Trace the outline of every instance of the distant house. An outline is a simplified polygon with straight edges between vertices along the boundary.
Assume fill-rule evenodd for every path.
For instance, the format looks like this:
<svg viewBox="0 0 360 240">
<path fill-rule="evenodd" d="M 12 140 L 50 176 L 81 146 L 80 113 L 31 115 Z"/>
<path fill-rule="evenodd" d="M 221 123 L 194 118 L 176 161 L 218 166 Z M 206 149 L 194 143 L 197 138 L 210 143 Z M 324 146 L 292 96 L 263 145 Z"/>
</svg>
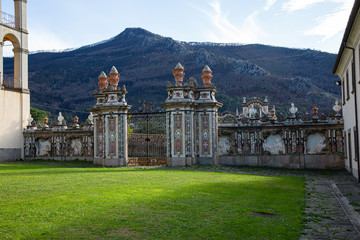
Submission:
<svg viewBox="0 0 360 240">
<path fill-rule="evenodd" d="M 337 58 L 333 69 L 333 73 L 339 76 L 341 80 L 337 82 L 337 85 L 341 85 L 342 91 L 342 99 L 344 123 L 344 132 L 343 132 L 345 147 L 345 167 L 350 172 L 360 181 L 359 166 L 359 135 L 360 113 L 360 8 L 360 1 L 355 1 L 354 5 L 349 18 L 341 44 Z"/>
</svg>

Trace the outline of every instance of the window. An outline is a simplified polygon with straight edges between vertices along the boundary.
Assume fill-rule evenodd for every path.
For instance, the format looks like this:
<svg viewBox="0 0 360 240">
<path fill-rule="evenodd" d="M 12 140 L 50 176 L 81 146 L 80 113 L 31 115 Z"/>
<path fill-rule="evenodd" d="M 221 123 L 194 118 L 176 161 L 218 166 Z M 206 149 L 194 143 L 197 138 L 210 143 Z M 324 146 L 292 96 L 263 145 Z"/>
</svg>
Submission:
<svg viewBox="0 0 360 240">
<path fill-rule="evenodd" d="M 352 71 L 351 76 L 352 89 L 351 93 L 353 94 L 355 90 L 355 63 L 353 58 L 351 68 Z"/>
<path fill-rule="evenodd" d="M 343 137 L 344 141 L 344 155 L 346 159 L 347 157 L 347 135 L 345 130 L 343 134 L 344 138 Z"/>
<path fill-rule="evenodd" d="M 342 81 L 342 102 L 344 106 L 346 101 L 345 100 L 345 84 L 346 80 L 345 82 L 345 76 Z"/>
<path fill-rule="evenodd" d="M 348 101 L 350 98 L 349 82 L 349 72 L 347 69 L 346 74 L 346 79 L 345 77 L 346 81 L 346 87 L 347 95 L 346 93 L 347 97 L 346 100 Z"/>
<path fill-rule="evenodd" d="M 357 134 L 356 127 L 353 128 L 354 143 L 355 157 L 355 161 L 358 161 L 358 153 L 359 149 L 358 148 L 358 139 Z"/>
<path fill-rule="evenodd" d="M 351 142 L 351 129 L 349 129 L 348 132 L 348 154 L 349 166 L 351 172 L 352 170 L 352 157 Z"/>
</svg>

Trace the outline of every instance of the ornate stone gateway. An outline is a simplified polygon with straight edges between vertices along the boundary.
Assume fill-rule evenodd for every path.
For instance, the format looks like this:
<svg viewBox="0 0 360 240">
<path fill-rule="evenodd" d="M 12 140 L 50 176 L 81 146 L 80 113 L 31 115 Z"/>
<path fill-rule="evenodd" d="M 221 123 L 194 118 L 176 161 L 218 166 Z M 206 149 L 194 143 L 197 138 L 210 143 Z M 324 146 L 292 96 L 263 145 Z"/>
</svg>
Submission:
<svg viewBox="0 0 360 240">
<path fill-rule="evenodd" d="M 135 113 L 128 113 L 128 158 L 127 165 L 134 166 L 141 165 L 145 166 L 166 165 L 166 140 L 167 142 L 166 133 L 166 112 L 152 112 L 148 106 L 143 112 Z M 151 102 L 144 102 L 144 105 L 148 104 L 150 106 Z"/>
</svg>

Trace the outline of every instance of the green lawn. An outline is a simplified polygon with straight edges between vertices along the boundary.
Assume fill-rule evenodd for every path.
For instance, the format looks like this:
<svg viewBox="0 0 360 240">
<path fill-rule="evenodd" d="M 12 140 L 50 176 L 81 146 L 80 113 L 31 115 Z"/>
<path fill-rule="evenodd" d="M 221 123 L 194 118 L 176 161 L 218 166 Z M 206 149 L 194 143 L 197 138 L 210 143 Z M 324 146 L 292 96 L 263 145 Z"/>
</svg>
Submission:
<svg viewBox="0 0 360 240">
<path fill-rule="evenodd" d="M 296 177 L 271 177 L 208 172 L 151 169 L 74 167 L 66 163 L 24 163 L 0 164 L 0 239 L 203 239 L 298 239 L 303 228 L 304 178 Z"/>
</svg>

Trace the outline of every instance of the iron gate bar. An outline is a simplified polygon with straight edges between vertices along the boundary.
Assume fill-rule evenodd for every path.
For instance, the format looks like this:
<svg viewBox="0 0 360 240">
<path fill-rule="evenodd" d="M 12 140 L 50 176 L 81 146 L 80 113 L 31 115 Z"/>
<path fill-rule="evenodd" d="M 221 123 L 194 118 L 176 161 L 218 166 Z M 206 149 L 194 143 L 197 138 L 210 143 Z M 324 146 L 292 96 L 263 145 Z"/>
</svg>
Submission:
<svg viewBox="0 0 360 240">
<path fill-rule="evenodd" d="M 146 144 L 144 147 L 146 151 L 144 157 L 141 157 L 142 153 L 138 153 L 137 153 L 136 147 L 141 147 L 141 145 L 133 144 L 132 152 L 134 155 L 129 157 L 129 163 L 132 163 L 136 165 L 141 165 L 143 164 L 148 166 L 161 164 L 166 164 L 166 151 L 166 145 L 162 147 L 162 142 L 160 137 L 159 141 L 150 138 L 150 134 L 154 135 L 156 139 L 156 135 L 161 135 L 166 136 L 165 129 L 165 124 L 163 127 L 161 123 L 166 124 L 166 111 L 159 111 L 155 112 L 128 112 L 128 124 L 134 126 L 133 130 L 134 130 L 133 134 L 146 134 L 145 139 L 141 140 Z M 154 121 L 155 125 L 150 130 L 150 121 Z M 151 143 L 155 144 L 152 149 L 150 149 Z M 136 158 L 136 154 L 140 155 Z M 158 142 L 160 146 L 156 145 Z M 161 124 L 155 124 L 159 122 Z"/>
</svg>

